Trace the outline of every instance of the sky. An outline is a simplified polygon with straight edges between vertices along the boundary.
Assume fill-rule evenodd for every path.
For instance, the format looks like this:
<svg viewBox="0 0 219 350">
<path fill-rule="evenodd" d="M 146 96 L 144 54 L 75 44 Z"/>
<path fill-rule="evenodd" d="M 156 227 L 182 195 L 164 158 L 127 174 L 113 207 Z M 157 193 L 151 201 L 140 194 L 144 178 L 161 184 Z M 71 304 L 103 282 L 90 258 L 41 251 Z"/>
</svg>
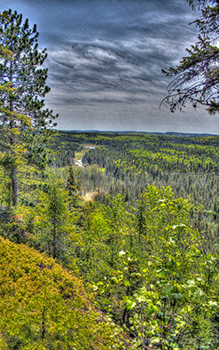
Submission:
<svg viewBox="0 0 219 350">
<path fill-rule="evenodd" d="M 46 63 L 48 70 L 48 78 L 47 83 L 52 88 L 46 99 L 46 106 L 59 115 L 57 128 L 61 130 L 88 130 L 166 132 L 205 133 L 219 134 L 219 116 L 211 116 L 201 107 L 195 111 L 189 104 L 184 112 L 171 113 L 167 107 L 160 108 L 160 103 L 167 94 L 167 87 L 170 81 L 160 70 L 177 65 L 186 53 L 186 49 L 196 42 L 197 36 L 197 31 L 194 25 L 190 24 L 200 14 L 193 11 L 185 0 L 9 0 L 0 0 L 0 11 L 11 9 L 23 14 L 23 18 L 28 18 L 31 25 L 36 23 L 39 34 L 39 45 L 40 49 L 47 48 L 48 56 Z"/>
</svg>

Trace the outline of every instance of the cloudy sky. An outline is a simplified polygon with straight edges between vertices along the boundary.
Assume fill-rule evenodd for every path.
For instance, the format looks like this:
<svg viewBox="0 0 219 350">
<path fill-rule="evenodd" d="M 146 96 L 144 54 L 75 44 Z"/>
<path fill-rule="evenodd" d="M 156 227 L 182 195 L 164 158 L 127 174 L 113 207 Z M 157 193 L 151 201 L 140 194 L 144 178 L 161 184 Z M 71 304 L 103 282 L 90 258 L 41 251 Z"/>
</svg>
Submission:
<svg viewBox="0 0 219 350">
<path fill-rule="evenodd" d="M 53 109 L 55 113 L 59 113 L 58 128 L 66 130 L 108 130 L 125 131 L 125 130 L 166 132 L 170 131 L 183 132 L 194 132 L 219 133 L 219 116 L 209 116 L 201 107 L 195 112 L 189 105 L 183 113 L 178 112 L 173 114 L 165 107 L 159 108 L 160 103 L 167 93 L 167 86 L 170 81 L 161 73 L 161 69 L 177 65 L 182 57 L 186 55 L 185 49 L 196 41 L 197 33 L 194 25 L 188 25 L 198 16 L 198 12 L 193 12 L 185 0 L 5 0 L 0 2 L 0 12 L 9 8 L 23 14 L 24 18 L 28 17 L 31 24 L 36 23 L 39 33 L 39 43 L 41 48 L 47 47 L 48 51 L 47 65 L 49 69 L 48 85 L 52 88 L 46 100 L 48 107 Z"/>
</svg>

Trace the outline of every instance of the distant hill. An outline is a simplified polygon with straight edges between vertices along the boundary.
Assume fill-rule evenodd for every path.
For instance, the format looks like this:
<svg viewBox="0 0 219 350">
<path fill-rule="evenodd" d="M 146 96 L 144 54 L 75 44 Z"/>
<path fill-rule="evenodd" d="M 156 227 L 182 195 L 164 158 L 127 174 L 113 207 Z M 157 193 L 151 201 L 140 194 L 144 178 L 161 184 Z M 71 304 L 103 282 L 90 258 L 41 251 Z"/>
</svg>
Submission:
<svg viewBox="0 0 219 350">
<path fill-rule="evenodd" d="M 111 131 L 89 130 L 58 130 L 63 132 L 83 133 L 99 133 L 124 134 L 151 134 L 173 136 L 192 137 L 202 137 L 219 136 L 219 135 L 215 134 L 199 133 L 190 133 L 172 132 L 155 132 L 137 131 Z"/>
</svg>

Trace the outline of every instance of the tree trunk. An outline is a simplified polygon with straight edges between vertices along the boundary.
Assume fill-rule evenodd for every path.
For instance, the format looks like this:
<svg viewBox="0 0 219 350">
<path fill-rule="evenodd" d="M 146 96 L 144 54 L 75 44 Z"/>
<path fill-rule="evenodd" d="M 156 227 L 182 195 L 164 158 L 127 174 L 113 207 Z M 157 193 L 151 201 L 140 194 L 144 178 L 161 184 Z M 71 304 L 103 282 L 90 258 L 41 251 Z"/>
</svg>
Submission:
<svg viewBox="0 0 219 350">
<path fill-rule="evenodd" d="M 16 206 L 17 204 L 18 190 L 17 171 L 17 167 L 13 165 L 11 169 L 11 173 L 12 189 L 12 202 L 13 206 Z M 10 61 L 10 78 L 11 84 L 13 81 L 13 63 L 14 62 Z M 9 104 L 9 108 L 10 112 L 13 112 L 14 110 L 13 102 L 13 98 L 11 97 L 10 96 Z M 13 133 L 14 132 L 11 132 L 10 141 L 12 148 L 15 143 L 15 137 Z M 12 120 L 10 123 L 10 127 L 12 130 L 15 126 L 15 122 Z M 12 86 L 13 88 L 13 85 Z"/>
</svg>

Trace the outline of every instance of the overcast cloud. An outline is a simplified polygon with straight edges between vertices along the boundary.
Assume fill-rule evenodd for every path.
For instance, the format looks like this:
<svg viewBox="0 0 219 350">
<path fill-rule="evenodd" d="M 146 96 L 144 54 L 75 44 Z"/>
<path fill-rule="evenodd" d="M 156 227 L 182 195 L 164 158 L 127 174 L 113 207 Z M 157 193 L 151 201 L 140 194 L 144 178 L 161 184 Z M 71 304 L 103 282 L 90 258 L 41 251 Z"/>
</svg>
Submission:
<svg viewBox="0 0 219 350">
<path fill-rule="evenodd" d="M 48 47 L 48 56 L 47 65 L 49 69 L 49 77 L 48 82 L 52 89 L 47 98 L 48 106 L 53 109 L 55 113 L 59 113 L 58 127 L 62 129 L 134 130 L 145 131 L 174 131 L 219 133 L 218 117 L 209 117 L 205 111 L 201 109 L 196 113 L 189 106 L 185 113 L 176 113 L 172 115 L 168 109 L 159 110 L 159 104 L 165 96 L 169 80 L 161 73 L 161 69 L 177 65 L 182 56 L 186 54 L 185 49 L 196 41 L 197 34 L 194 25 L 188 25 L 198 16 L 198 12 L 193 12 L 185 0 L 59 0 L 7 0 L 0 4 L 0 10 L 11 8 L 23 13 L 24 17 L 28 17 L 31 24 L 37 23 L 39 34 L 40 47 Z"/>
</svg>

